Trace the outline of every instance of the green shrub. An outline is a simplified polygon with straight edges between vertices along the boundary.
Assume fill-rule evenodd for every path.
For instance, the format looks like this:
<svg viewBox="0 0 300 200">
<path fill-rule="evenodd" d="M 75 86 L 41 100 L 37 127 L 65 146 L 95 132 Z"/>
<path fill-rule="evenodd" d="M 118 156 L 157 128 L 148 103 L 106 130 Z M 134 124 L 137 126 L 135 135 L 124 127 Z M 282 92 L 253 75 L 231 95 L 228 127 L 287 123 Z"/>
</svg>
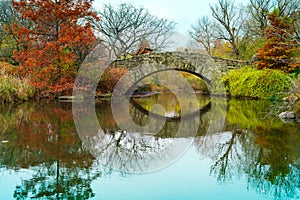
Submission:
<svg viewBox="0 0 300 200">
<path fill-rule="evenodd" d="M 286 92 L 288 92 L 291 86 L 291 78 L 283 72 L 278 70 L 273 70 L 267 69 L 261 70 L 246 68 L 247 69 L 234 70 L 230 71 L 227 75 L 222 78 L 226 89 L 229 94 L 233 97 L 241 98 L 264 99 L 279 99 L 283 97 Z"/>
<path fill-rule="evenodd" d="M 296 116 L 299 120 L 300 116 L 300 75 L 298 74 L 297 78 L 293 80 L 293 83 L 290 91 L 286 99 L 289 101 L 289 104 L 296 115 Z"/>
</svg>

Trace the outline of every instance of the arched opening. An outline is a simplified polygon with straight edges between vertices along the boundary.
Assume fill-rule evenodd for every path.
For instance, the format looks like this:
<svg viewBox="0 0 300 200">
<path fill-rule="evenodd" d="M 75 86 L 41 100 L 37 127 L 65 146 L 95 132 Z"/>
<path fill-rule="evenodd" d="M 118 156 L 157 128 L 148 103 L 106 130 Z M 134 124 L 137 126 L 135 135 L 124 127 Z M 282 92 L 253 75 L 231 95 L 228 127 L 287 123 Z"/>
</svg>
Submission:
<svg viewBox="0 0 300 200">
<path fill-rule="evenodd" d="M 155 92 L 160 92 L 159 90 L 163 91 L 164 85 L 160 84 L 160 80 L 163 77 L 165 83 L 167 81 L 169 87 L 171 86 L 172 88 L 166 88 L 172 90 L 185 90 L 185 88 L 189 88 L 195 91 L 201 92 L 206 94 L 210 94 L 211 82 L 209 79 L 202 75 L 195 72 L 184 69 L 176 68 L 170 68 L 166 69 L 157 70 L 146 75 L 138 79 L 129 87 L 125 93 L 128 95 L 145 93 L 144 94 Z M 170 73 L 166 73 L 163 75 L 158 76 L 158 74 L 166 72 L 171 72 L 176 71 L 174 74 Z M 176 81 L 174 88 L 172 86 L 172 82 Z M 191 88 L 186 86 L 186 84 L 190 84 Z M 177 76 L 182 76 L 183 79 L 178 78 Z M 180 80 L 186 80 L 181 82 L 180 84 Z"/>
</svg>

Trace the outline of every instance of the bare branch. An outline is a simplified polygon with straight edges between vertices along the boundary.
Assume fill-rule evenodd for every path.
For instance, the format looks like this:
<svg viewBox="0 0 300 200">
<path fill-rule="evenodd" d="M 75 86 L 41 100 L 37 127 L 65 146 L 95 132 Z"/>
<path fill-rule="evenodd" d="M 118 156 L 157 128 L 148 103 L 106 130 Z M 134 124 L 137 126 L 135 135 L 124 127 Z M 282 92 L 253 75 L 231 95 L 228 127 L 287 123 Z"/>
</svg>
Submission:
<svg viewBox="0 0 300 200">
<path fill-rule="evenodd" d="M 160 19 L 148 13 L 148 11 L 142 7 L 137 8 L 130 4 L 124 3 L 115 8 L 109 4 L 105 4 L 102 11 L 98 13 L 101 19 L 99 22 L 91 21 L 97 31 L 101 33 L 102 40 L 110 50 L 112 52 L 112 56 L 119 57 L 124 54 L 133 53 L 136 49 L 138 43 L 145 39 L 151 44 L 152 49 L 161 50 L 167 47 L 169 43 L 169 36 L 174 32 L 175 23 L 171 21 L 164 19 Z"/>
<path fill-rule="evenodd" d="M 207 16 L 203 16 L 205 17 L 200 18 L 195 25 L 192 25 L 192 29 L 189 33 L 189 34 L 193 40 L 197 42 L 201 47 L 203 47 L 208 54 L 211 55 L 213 54 L 212 50 L 214 42 L 217 37 L 216 34 L 217 24 L 211 19 Z"/>
<path fill-rule="evenodd" d="M 243 32 L 243 27 L 247 16 L 243 13 L 245 13 L 244 9 L 242 6 L 238 8 L 232 1 L 228 0 L 219 0 L 218 3 L 213 6 L 211 4 L 210 6 L 212 13 L 212 15 L 217 21 L 220 25 L 217 29 L 218 39 L 222 39 L 228 41 L 231 45 L 233 49 L 233 52 L 236 58 L 239 59 L 241 53 L 241 49 L 244 45 L 243 42 L 246 41 L 243 37 L 247 36 L 247 32 Z"/>
</svg>

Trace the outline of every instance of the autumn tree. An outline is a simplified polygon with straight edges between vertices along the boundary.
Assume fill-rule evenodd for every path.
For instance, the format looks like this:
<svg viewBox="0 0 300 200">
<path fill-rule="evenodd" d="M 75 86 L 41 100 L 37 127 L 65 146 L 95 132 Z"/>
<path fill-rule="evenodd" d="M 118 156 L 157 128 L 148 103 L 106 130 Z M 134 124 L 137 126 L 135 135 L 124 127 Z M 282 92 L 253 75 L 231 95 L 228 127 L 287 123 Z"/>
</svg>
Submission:
<svg viewBox="0 0 300 200">
<path fill-rule="evenodd" d="M 93 25 L 100 35 L 100 38 L 110 52 L 111 58 L 114 58 L 134 52 L 137 45 L 144 39 L 146 39 L 154 50 L 160 50 L 168 47 L 170 35 L 174 32 L 175 23 L 166 19 L 156 17 L 150 14 L 145 8 L 141 7 L 136 7 L 131 4 L 126 3 L 122 3 L 117 8 L 109 4 L 104 4 L 103 9 L 98 13 L 101 19 L 100 21 L 93 21 Z"/>
<path fill-rule="evenodd" d="M 287 17 L 280 17 L 278 9 L 276 9 L 268 15 L 269 24 L 265 32 L 265 37 L 266 41 L 263 47 L 258 50 L 257 58 L 258 60 L 256 63 L 259 69 L 267 68 L 274 69 L 280 69 L 289 72 L 295 71 L 300 65 L 295 59 L 295 55 L 299 49 L 299 42 L 295 39 L 291 19 Z"/>
<path fill-rule="evenodd" d="M 17 1 L 13 0 L 12 4 L 15 11 L 19 12 L 22 18 L 28 20 L 34 25 L 31 29 L 15 23 L 12 29 L 14 34 L 18 39 L 17 43 L 20 49 L 14 53 L 14 58 L 19 62 L 20 66 L 18 69 L 20 76 L 28 76 L 35 87 L 44 94 L 53 94 L 57 95 L 63 93 L 71 92 L 78 66 L 96 42 L 96 39 L 93 33 L 90 25 L 85 18 L 90 17 L 97 20 L 96 14 L 91 11 L 92 0 L 83 0 L 79 1 L 67 0 L 23 0 Z"/>
</svg>

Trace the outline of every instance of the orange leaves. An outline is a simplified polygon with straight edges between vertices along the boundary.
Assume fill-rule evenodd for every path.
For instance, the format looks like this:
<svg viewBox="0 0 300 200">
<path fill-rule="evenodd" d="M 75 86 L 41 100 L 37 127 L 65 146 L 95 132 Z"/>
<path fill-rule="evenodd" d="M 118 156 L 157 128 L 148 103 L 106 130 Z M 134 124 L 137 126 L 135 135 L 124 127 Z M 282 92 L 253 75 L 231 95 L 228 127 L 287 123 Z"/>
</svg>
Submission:
<svg viewBox="0 0 300 200">
<path fill-rule="evenodd" d="M 271 25 L 266 28 L 265 35 L 266 41 L 263 47 L 257 50 L 257 56 L 258 60 L 256 64 L 259 69 L 267 68 L 274 69 L 280 69 L 287 72 L 292 72 L 296 70 L 299 66 L 294 65 L 295 61 L 294 55 L 297 50 L 297 46 L 293 37 L 294 32 L 292 26 L 290 19 L 286 17 L 280 17 L 277 11 L 277 9 L 268 15 L 268 19 Z"/>
<path fill-rule="evenodd" d="M 61 93 L 71 93 L 73 82 L 75 78 L 79 60 L 82 61 L 82 57 L 78 57 L 84 52 L 89 51 L 96 41 L 96 39 L 88 23 L 84 24 L 86 17 L 92 17 L 96 18 L 96 14 L 91 11 L 91 0 L 72 1 L 68 0 L 55 1 L 49 0 L 28 0 L 26 1 L 22 0 L 20 1 L 13 1 L 13 5 L 15 10 L 19 11 L 24 19 L 28 20 L 33 24 L 30 28 L 26 27 L 14 26 L 13 32 L 17 36 L 20 50 L 14 53 L 14 57 L 20 64 L 18 72 L 21 76 L 28 76 L 35 87 L 43 94 L 47 93 L 55 96 Z M 79 21 L 84 25 L 79 25 Z"/>
</svg>

